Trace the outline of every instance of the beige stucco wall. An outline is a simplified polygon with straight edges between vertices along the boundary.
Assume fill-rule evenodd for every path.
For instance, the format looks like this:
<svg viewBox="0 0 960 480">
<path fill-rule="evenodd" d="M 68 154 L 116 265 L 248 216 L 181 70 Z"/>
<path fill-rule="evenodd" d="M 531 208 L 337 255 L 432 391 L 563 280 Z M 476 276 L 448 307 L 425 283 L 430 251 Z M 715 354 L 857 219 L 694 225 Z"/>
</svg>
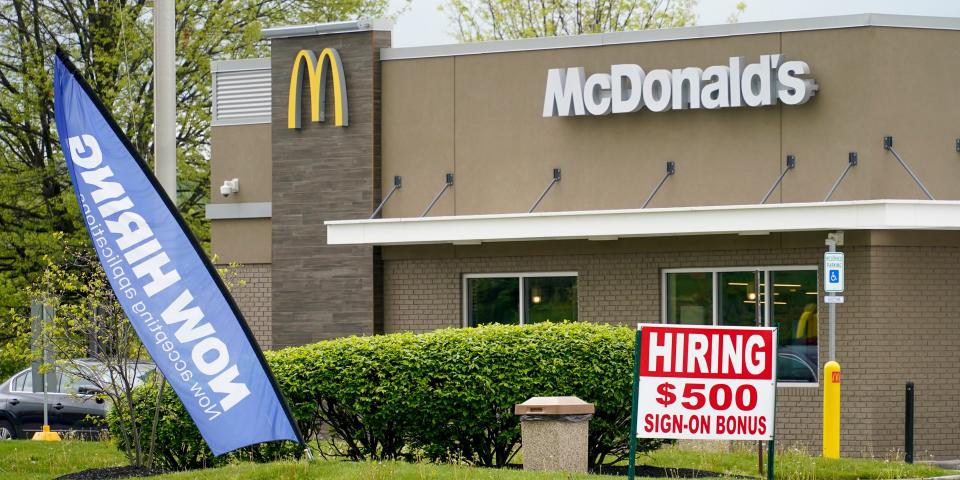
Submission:
<svg viewBox="0 0 960 480">
<path fill-rule="evenodd" d="M 255 219 L 224 219 L 211 221 L 211 252 L 216 256 L 217 262 L 222 263 L 238 262 L 242 264 L 263 263 L 269 264 L 271 260 L 271 218 L 257 218 Z"/>
<path fill-rule="evenodd" d="M 270 124 L 215 126 L 211 129 L 211 204 L 228 204 L 272 202 L 271 128 Z M 242 264 L 269 264 L 271 260 L 271 218 L 248 218 L 244 219 L 211 219 L 211 251 L 220 263 L 238 262 Z M 227 197 L 221 196 L 219 188 L 224 182 L 238 177 L 240 185 L 240 191 Z"/>
<path fill-rule="evenodd" d="M 211 204 L 231 203 L 270 202 L 272 196 L 271 125 L 267 124 L 232 125 L 216 126 L 211 128 Z M 239 192 L 228 197 L 221 196 L 218 189 L 224 182 L 238 177 L 240 184 Z"/>
<path fill-rule="evenodd" d="M 441 186 L 444 172 L 454 172 L 457 184 L 434 209 L 431 215 L 525 212 L 550 181 L 552 167 L 562 167 L 563 179 L 543 201 L 539 211 L 637 208 L 663 174 L 665 161 L 676 161 L 678 173 L 666 183 L 650 207 L 757 203 L 780 173 L 786 154 L 795 154 L 799 162 L 770 202 L 820 201 L 846 165 L 848 151 L 858 151 L 860 165 L 850 173 L 833 199 L 922 198 L 922 194 L 881 143 L 882 135 L 895 135 L 895 146 L 938 199 L 960 199 L 960 185 L 950 180 L 960 175 L 960 159 L 954 148 L 953 114 L 960 105 L 960 95 L 952 84 L 960 74 L 960 59 L 952 53 L 960 32 L 912 29 L 865 27 L 592 47 L 383 61 L 383 191 L 388 191 L 394 175 L 403 175 L 404 187 L 385 207 L 384 217 L 418 216 Z M 541 116 L 546 75 L 550 67 L 584 66 L 588 74 L 608 70 L 612 63 L 637 63 L 647 69 L 725 64 L 730 56 L 743 55 L 752 63 L 766 53 L 783 53 L 789 59 L 807 60 L 821 91 L 806 105 L 654 113 L 647 111 L 601 117 L 545 118 Z"/>
</svg>

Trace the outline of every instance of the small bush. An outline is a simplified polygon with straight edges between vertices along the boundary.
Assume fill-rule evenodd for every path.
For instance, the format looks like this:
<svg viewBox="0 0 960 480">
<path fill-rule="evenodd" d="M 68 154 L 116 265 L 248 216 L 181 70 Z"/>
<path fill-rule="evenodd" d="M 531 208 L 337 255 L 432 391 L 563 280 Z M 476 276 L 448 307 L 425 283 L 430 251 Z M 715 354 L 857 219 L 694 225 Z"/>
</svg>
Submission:
<svg viewBox="0 0 960 480">
<path fill-rule="evenodd" d="M 269 363 L 306 438 L 318 438 L 322 428 L 331 440 L 317 447 L 320 451 L 353 459 L 428 459 L 436 461 L 460 461 L 483 466 L 502 466 L 510 461 L 520 443 L 519 419 L 513 413 L 513 406 L 533 396 L 574 395 L 594 404 L 597 411 L 590 425 L 590 467 L 625 459 L 627 453 L 629 425 L 634 331 L 628 328 L 586 323 L 544 323 L 530 326 L 491 326 L 468 329 L 449 329 L 418 335 L 408 333 L 339 339 L 267 353 Z M 221 464 L 225 459 L 214 459 L 171 389 L 166 390 L 157 441 L 157 467 L 180 469 Z M 263 461 L 293 454 L 293 449 L 276 445 L 247 448 L 233 455 Z M 146 386 L 136 394 L 137 414 L 152 416 L 156 390 Z M 658 448 L 663 442 L 640 440 L 640 452 Z"/>
</svg>

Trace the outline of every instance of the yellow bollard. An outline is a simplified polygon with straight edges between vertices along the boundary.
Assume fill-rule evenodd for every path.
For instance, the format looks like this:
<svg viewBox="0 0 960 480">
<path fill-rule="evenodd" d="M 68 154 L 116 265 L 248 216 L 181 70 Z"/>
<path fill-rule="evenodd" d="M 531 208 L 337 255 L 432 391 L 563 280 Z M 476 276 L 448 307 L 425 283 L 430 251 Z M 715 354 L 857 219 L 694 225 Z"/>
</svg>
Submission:
<svg viewBox="0 0 960 480">
<path fill-rule="evenodd" d="M 840 409 L 841 387 L 841 367 L 836 361 L 830 361 L 825 364 L 823 377 L 824 385 L 823 422 L 823 458 L 840 459 Z"/>
<path fill-rule="evenodd" d="M 41 432 L 37 432 L 33 435 L 32 440 L 43 441 L 60 441 L 61 439 L 60 435 L 56 432 L 51 432 L 49 425 L 43 425 L 43 429 Z"/>
</svg>

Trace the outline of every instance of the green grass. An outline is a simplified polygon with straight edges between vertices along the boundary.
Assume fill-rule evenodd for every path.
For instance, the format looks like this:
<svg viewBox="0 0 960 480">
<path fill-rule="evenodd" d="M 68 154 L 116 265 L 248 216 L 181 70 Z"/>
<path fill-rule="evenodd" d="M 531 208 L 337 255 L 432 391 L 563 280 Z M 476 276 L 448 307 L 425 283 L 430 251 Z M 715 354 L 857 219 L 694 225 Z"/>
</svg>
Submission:
<svg viewBox="0 0 960 480">
<path fill-rule="evenodd" d="M 23 440 L 12 440 L 8 441 L 0 441 L 0 479 L 42 479 L 47 480 L 65 474 L 91 468 L 127 465 L 126 459 L 122 453 L 111 445 L 103 442 L 72 441 L 50 442 Z"/>
<path fill-rule="evenodd" d="M 333 461 L 300 462 L 286 461 L 267 464 L 242 463 L 221 468 L 175 473 L 151 478 L 164 479 L 265 479 L 423 480 L 434 479 L 469 480 L 597 480 L 614 478 L 608 476 L 543 473 L 539 474 L 513 470 L 486 469 L 452 465 L 413 464 L 396 462 L 364 463 Z M 0 442 L 0 478 L 45 479 L 90 468 L 126 465 L 124 456 L 109 443 L 70 441 L 56 443 L 23 441 Z M 795 451 L 779 454 L 777 458 L 777 478 L 788 480 L 818 479 L 822 480 L 916 478 L 954 473 L 930 466 L 905 464 L 894 461 L 856 459 L 826 460 Z M 756 454 L 754 450 L 744 449 L 721 451 L 684 446 L 667 448 L 639 457 L 638 464 L 706 470 L 728 475 L 756 477 Z"/>
<path fill-rule="evenodd" d="M 796 450 L 777 453 L 776 459 L 776 478 L 788 480 L 804 480 L 809 479 L 838 480 L 918 478 L 945 475 L 957 473 L 926 465 L 909 465 L 899 461 L 845 458 L 838 460 L 829 460 Z M 757 476 L 757 455 L 755 449 L 741 448 L 730 451 L 704 450 L 691 448 L 666 447 L 647 455 L 638 456 L 638 464 L 699 469 L 730 475 Z"/>
<path fill-rule="evenodd" d="M 425 480 L 429 479 L 462 480 L 611 480 L 609 476 L 525 472 L 517 470 L 508 470 L 477 468 L 449 465 L 415 464 L 397 462 L 367 463 L 328 461 L 318 461 L 311 464 L 304 462 L 284 462 L 256 465 L 247 463 L 199 472 L 191 471 L 155 477 L 164 480 L 181 480 L 192 479 L 209 480 L 218 479 L 271 480 L 275 479 L 372 480 Z"/>
</svg>

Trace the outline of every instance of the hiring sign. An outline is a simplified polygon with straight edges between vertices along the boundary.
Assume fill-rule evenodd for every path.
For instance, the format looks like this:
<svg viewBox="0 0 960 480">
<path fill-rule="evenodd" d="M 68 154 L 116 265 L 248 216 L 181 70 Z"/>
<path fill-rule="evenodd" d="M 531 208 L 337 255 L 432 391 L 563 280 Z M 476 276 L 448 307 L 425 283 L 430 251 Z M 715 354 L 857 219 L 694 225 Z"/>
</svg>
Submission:
<svg viewBox="0 0 960 480">
<path fill-rule="evenodd" d="M 634 417 L 637 438 L 742 440 L 772 440 L 774 431 L 776 360 L 776 328 L 745 328 L 668 325 L 641 325 L 639 339 L 639 369 L 636 384 L 637 413 Z"/>
</svg>

